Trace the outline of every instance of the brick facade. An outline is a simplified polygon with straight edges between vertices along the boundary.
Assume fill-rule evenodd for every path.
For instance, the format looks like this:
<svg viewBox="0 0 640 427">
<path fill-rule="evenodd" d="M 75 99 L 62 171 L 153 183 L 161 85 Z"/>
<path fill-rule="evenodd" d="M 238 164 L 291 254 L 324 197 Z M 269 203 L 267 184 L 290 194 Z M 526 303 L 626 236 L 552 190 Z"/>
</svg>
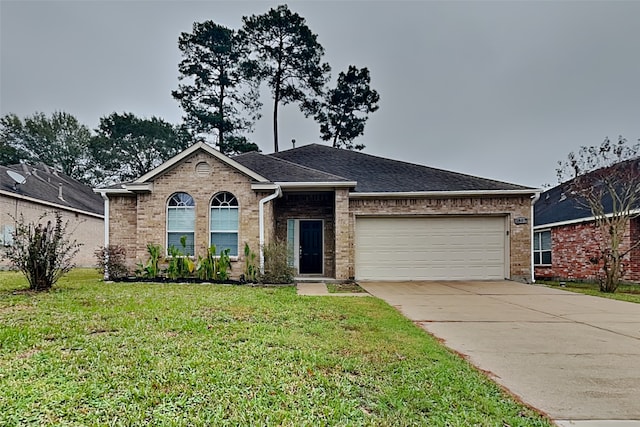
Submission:
<svg viewBox="0 0 640 427">
<path fill-rule="evenodd" d="M 531 200 L 528 196 L 511 196 L 489 197 L 484 196 L 451 198 L 438 198 L 434 197 L 424 198 L 392 199 L 353 199 L 349 201 L 349 260 L 348 273 L 349 277 L 353 277 L 355 273 L 355 249 L 354 245 L 356 216 L 373 215 L 424 216 L 435 215 L 503 215 L 508 218 L 509 230 L 509 266 L 511 279 L 521 281 L 529 281 L 531 276 Z M 515 225 L 513 219 L 517 217 L 527 218 L 527 224 Z"/>
<path fill-rule="evenodd" d="M 147 247 L 149 243 L 159 245 L 166 251 L 167 245 L 166 224 L 167 203 L 172 194 L 179 192 L 188 193 L 194 199 L 196 216 L 195 229 L 195 255 L 204 255 L 209 245 L 209 221 L 210 204 L 213 196 L 220 192 L 230 192 L 237 198 L 239 206 L 239 256 L 243 253 L 245 241 L 255 253 L 259 252 L 259 201 L 272 193 L 266 192 L 257 192 L 251 189 L 251 179 L 218 159 L 202 151 L 198 151 L 159 176 L 152 181 L 153 187 L 152 192 L 144 192 L 127 196 L 110 196 L 110 243 L 125 246 L 128 258 L 128 267 L 133 271 L 137 263 L 145 263 L 148 258 Z M 268 203 L 265 207 L 265 239 L 271 239 L 274 233 L 272 208 Z M 238 277 L 242 272 L 241 256 L 232 260 L 232 277 Z"/>
<path fill-rule="evenodd" d="M 530 279 L 531 246 L 531 198 L 525 195 L 498 196 L 383 198 L 349 198 L 349 188 L 338 188 L 319 191 L 285 190 L 282 196 L 265 204 L 265 243 L 274 239 L 287 240 L 287 219 L 311 219 L 324 220 L 324 255 L 323 276 L 346 280 L 355 276 L 355 224 L 357 216 L 366 215 L 400 216 L 459 215 L 497 215 L 506 217 L 508 225 L 509 270 L 511 279 L 526 281 Z M 258 192 L 251 189 L 252 179 L 219 159 L 203 151 L 197 151 L 152 179 L 152 191 L 126 195 L 110 195 L 110 243 L 125 246 L 131 270 L 138 263 L 145 263 L 148 257 L 146 247 L 149 242 L 166 248 L 166 209 L 168 200 L 174 192 L 186 192 L 194 198 L 196 211 L 195 254 L 204 254 L 209 243 L 209 208 L 212 197 L 221 190 L 233 193 L 239 201 L 240 220 L 239 229 L 239 244 L 242 249 L 246 241 L 255 253 L 259 252 L 259 201 L 273 192 Z M 236 277 L 242 272 L 243 256 L 241 248 L 238 260 L 234 261 L 232 274 Z M 529 219 L 526 224 L 516 225 L 513 220 L 516 216 Z"/>
<path fill-rule="evenodd" d="M 535 266 L 535 279 L 576 280 L 597 281 L 601 270 L 601 263 L 594 262 L 600 253 L 601 234 L 593 221 L 551 228 L 551 240 L 552 264 L 548 266 Z M 625 259 L 625 268 L 624 280 L 634 282 L 640 282 L 640 248 L 636 248 Z M 631 220 L 621 247 L 628 248 L 631 242 L 638 242 L 640 237 L 640 219 L 636 218 Z"/>
</svg>

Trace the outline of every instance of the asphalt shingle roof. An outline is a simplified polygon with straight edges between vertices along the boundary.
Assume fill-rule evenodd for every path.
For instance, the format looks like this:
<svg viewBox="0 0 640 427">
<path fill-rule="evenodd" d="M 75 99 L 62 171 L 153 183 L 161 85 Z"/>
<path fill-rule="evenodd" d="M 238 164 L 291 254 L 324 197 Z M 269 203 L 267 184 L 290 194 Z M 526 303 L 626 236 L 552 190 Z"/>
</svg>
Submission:
<svg viewBox="0 0 640 427">
<path fill-rule="evenodd" d="M 250 152 L 233 157 L 233 160 L 250 169 L 267 179 L 273 182 L 345 182 L 350 180 L 345 178 L 297 164 L 275 157 L 261 154 L 257 152 Z"/>
<path fill-rule="evenodd" d="M 480 191 L 503 190 L 527 190 L 532 188 L 522 186 L 419 165 L 375 156 L 355 151 L 340 149 L 318 144 L 312 144 L 268 155 L 280 159 L 357 182 L 356 192 L 414 192 L 437 191 Z"/>
<path fill-rule="evenodd" d="M 93 192 L 92 188 L 52 168 L 41 163 L 37 165 L 20 164 L 5 166 L 0 166 L 0 189 L 5 191 L 32 198 L 96 214 L 103 215 L 104 211 L 104 203 L 101 197 Z M 15 181 L 7 174 L 7 169 L 18 173 L 27 179 L 24 183 L 15 185 Z M 60 184 L 62 184 L 62 198 L 59 198 Z"/>
<path fill-rule="evenodd" d="M 569 181 L 549 189 L 542 193 L 539 198 L 534 207 L 534 226 L 542 226 L 555 223 L 593 217 L 592 211 L 584 199 L 572 195 L 568 187 L 571 181 Z M 607 193 L 601 201 L 606 213 L 611 213 L 613 209 L 613 205 L 611 195 Z M 640 168 L 640 159 L 636 159 L 631 163 L 636 165 L 635 167 Z M 640 201 L 636 207 L 640 209 Z"/>
</svg>

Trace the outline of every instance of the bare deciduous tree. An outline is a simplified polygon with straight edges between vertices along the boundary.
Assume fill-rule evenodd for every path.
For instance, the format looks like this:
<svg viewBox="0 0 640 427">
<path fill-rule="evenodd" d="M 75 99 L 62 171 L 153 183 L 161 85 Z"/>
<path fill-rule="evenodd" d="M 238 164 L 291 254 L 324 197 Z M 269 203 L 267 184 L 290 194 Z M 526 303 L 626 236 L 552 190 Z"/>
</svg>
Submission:
<svg viewBox="0 0 640 427">
<path fill-rule="evenodd" d="M 577 202 L 591 210 L 599 235 L 600 253 L 593 261 L 600 264 L 602 272 L 599 278 L 601 292 L 615 292 L 624 274 L 625 259 L 632 250 L 640 245 L 640 241 L 631 241 L 632 237 L 628 233 L 630 221 L 639 215 L 640 189 L 640 143 L 631 144 L 621 135 L 616 142 L 607 138 L 598 146 L 582 146 L 577 153 L 571 152 L 565 161 L 560 161 L 557 171 L 559 182 L 566 182 L 566 195 L 576 198 Z"/>
</svg>

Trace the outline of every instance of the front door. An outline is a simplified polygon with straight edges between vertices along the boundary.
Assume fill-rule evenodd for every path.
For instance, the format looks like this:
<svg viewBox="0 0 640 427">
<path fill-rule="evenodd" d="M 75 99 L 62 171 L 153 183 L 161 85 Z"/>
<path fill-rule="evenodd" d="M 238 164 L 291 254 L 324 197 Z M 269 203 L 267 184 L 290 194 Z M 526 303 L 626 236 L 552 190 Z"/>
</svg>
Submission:
<svg viewBox="0 0 640 427">
<path fill-rule="evenodd" d="M 319 220 L 300 220 L 300 251 L 299 268 L 300 274 L 323 274 L 323 222 Z"/>
</svg>

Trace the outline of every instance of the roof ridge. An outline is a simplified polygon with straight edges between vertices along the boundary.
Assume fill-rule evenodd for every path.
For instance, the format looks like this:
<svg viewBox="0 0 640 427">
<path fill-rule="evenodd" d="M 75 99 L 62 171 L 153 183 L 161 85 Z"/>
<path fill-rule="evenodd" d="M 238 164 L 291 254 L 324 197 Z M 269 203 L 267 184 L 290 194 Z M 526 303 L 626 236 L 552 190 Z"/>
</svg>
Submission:
<svg viewBox="0 0 640 427">
<path fill-rule="evenodd" d="M 338 148 L 318 143 L 310 143 L 312 144 L 307 144 L 300 147 L 286 150 L 283 152 L 290 152 L 304 149 L 306 147 L 318 147 L 332 151 L 339 152 L 349 153 L 348 155 L 364 156 L 388 162 L 392 162 L 399 165 L 404 165 L 450 174 L 454 174 L 458 176 L 483 180 L 487 182 L 498 184 L 503 184 L 520 187 L 523 189 L 532 189 L 534 188 L 521 185 L 493 179 L 445 169 L 404 161 L 357 151 Z M 275 155 L 279 153 L 274 153 L 270 155 Z"/>
</svg>

